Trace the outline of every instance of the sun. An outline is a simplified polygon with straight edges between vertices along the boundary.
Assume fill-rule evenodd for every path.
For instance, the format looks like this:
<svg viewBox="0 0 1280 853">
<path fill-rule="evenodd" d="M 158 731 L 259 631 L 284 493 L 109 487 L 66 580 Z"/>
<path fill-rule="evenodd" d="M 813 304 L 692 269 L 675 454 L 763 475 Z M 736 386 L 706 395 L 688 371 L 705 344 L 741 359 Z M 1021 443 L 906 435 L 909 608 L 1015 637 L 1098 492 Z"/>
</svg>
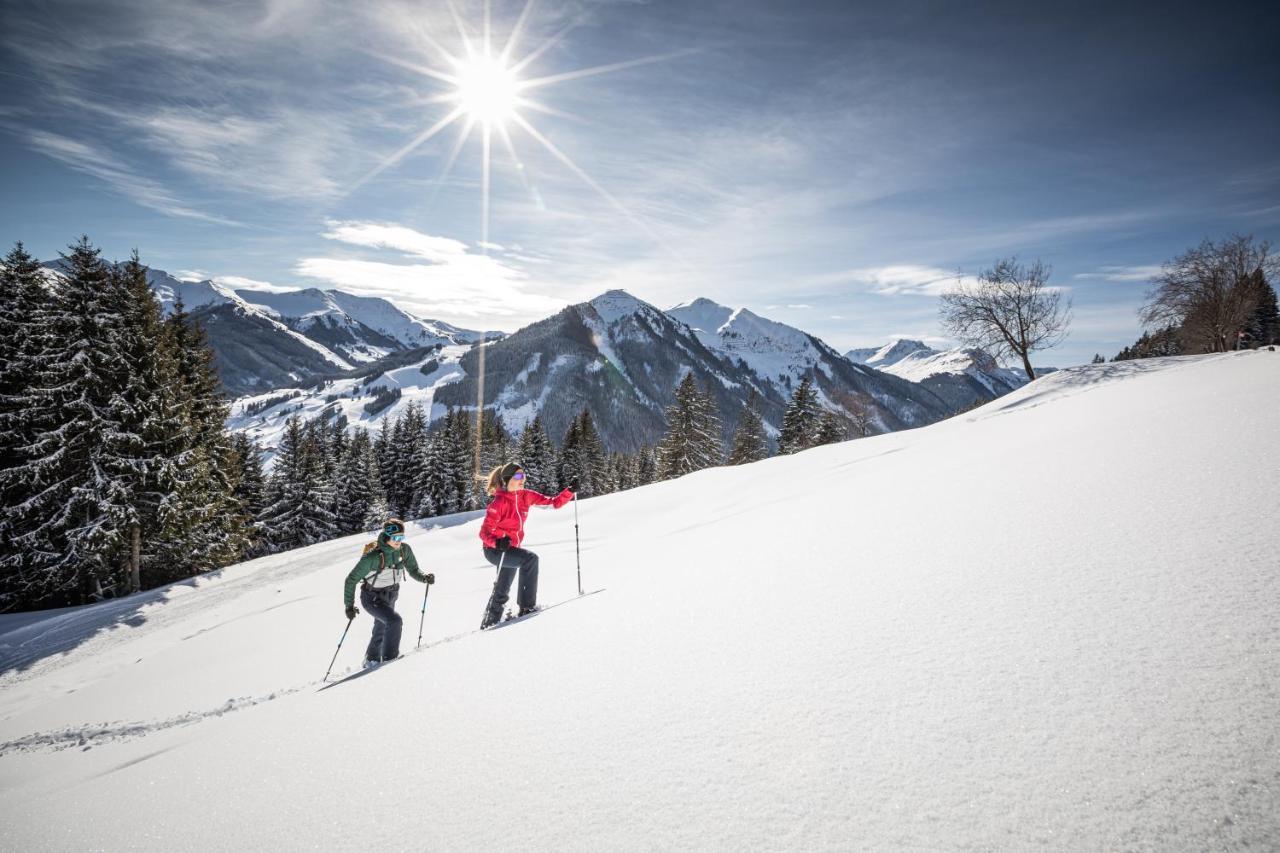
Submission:
<svg viewBox="0 0 1280 853">
<path fill-rule="evenodd" d="M 476 56 L 460 63 L 456 73 L 456 91 L 453 96 L 465 115 L 484 124 L 503 125 L 515 116 L 519 100 L 520 82 L 515 72 L 496 58 L 487 56 Z"/>
<path fill-rule="evenodd" d="M 537 144 L 651 238 L 661 243 L 661 239 L 645 221 L 633 214 L 533 124 L 528 113 L 538 113 L 578 121 L 582 118 L 546 105 L 536 94 L 551 86 L 671 59 L 689 51 L 637 58 L 560 73 L 526 77 L 524 71 L 555 47 L 576 24 L 571 24 L 519 57 L 518 49 L 535 0 L 528 0 L 501 47 L 492 42 L 490 0 L 484 0 L 482 25 L 477 39 L 475 28 L 466 25 L 451 2 L 447 4 L 457 30 L 457 41 L 461 50 L 448 50 L 426 31 L 417 33 L 439 64 L 427 64 L 423 58 L 402 58 L 375 51 L 373 56 L 441 83 L 445 91 L 426 97 L 427 102 L 446 105 L 448 112 L 379 162 L 349 188 L 349 193 L 406 159 L 422 145 L 456 124 L 459 132 L 434 183 L 437 190 L 443 185 L 473 130 L 478 131 L 481 151 L 480 246 L 489 246 L 490 185 L 495 146 L 499 146 L 499 158 L 514 169 L 539 207 L 543 204 L 516 149 L 512 132 L 522 134 Z"/>
</svg>

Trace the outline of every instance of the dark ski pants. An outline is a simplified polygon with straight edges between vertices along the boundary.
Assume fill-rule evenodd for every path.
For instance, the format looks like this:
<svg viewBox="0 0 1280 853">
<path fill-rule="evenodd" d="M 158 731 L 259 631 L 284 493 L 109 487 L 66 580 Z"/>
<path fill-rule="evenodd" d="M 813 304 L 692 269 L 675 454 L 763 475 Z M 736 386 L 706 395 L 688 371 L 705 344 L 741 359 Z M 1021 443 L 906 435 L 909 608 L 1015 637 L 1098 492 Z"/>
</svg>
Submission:
<svg viewBox="0 0 1280 853">
<path fill-rule="evenodd" d="M 398 657 L 403 624 L 402 618 L 394 609 L 399 590 L 399 584 L 376 589 L 367 585 L 361 585 L 360 599 L 363 609 L 375 619 L 372 636 L 365 655 L 367 660 L 378 661 L 388 661 Z"/>
<path fill-rule="evenodd" d="M 520 579 L 517 594 L 517 603 L 521 610 L 531 609 L 536 606 L 539 559 L 533 552 L 520 548 L 511 548 L 505 552 L 485 547 L 484 557 L 495 567 L 501 565 L 484 617 L 482 625 L 487 626 L 499 621 L 509 597 L 510 588 L 518 570 Z"/>
</svg>

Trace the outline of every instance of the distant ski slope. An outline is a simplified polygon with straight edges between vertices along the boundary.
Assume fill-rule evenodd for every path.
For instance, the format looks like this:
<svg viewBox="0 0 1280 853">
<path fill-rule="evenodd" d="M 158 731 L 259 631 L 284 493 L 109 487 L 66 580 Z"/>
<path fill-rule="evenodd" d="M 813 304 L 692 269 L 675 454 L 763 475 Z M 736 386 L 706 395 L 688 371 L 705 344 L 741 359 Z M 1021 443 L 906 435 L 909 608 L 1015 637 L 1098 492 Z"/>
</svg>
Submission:
<svg viewBox="0 0 1280 853">
<path fill-rule="evenodd" d="M 357 536 L 259 560 L 132 599 L 46 615 L 0 616 L 0 786 L 6 850 L 486 849 L 601 850 L 1271 849 L 1280 837 L 1280 571 L 1280 441 L 1280 353 L 1252 352 L 1088 366 L 1060 371 L 954 420 L 581 502 L 583 581 L 608 592 L 497 632 L 474 633 L 494 571 L 479 554 L 475 514 L 412 525 L 408 541 L 436 580 L 428 605 L 423 651 L 371 677 L 321 693 L 319 680 L 342 630 L 341 583 L 366 537 Z M 573 510 L 534 512 L 527 544 L 542 556 L 541 601 L 555 602 L 575 594 Z M 399 597 L 407 648 L 413 648 L 423 587 L 409 582 Z M 361 614 L 338 658 L 337 673 L 357 667 L 371 622 Z"/>
</svg>

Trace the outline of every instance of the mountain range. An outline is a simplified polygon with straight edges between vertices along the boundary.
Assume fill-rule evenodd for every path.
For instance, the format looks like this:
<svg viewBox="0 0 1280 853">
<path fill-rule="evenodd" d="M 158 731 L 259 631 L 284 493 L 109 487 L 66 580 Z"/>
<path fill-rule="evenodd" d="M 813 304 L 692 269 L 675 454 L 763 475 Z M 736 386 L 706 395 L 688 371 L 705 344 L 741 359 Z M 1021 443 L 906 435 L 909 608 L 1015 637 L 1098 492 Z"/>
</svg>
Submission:
<svg viewBox="0 0 1280 853">
<path fill-rule="evenodd" d="M 436 419 L 450 407 L 475 407 L 477 400 L 500 414 L 508 430 L 518 430 L 540 413 L 552 438 L 559 439 L 576 413 L 589 408 L 608 449 L 629 452 L 660 439 L 677 384 L 690 372 L 716 399 L 728 440 L 745 405 L 754 398 L 771 436 L 777 435 L 785 408 L 799 382 L 809 377 L 822 407 L 839 415 L 851 432 L 886 432 L 925 425 L 989 401 L 1026 383 L 1020 372 L 1000 367 L 990 355 L 978 349 L 935 350 L 916 340 L 898 339 L 878 348 L 854 349 L 842 355 L 814 335 L 743 309 L 700 298 L 663 310 L 620 290 L 609 291 L 507 335 L 486 332 L 487 347 L 476 347 L 482 333 L 411 315 L 384 299 L 319 288 L 281 291 L 228 287 L 213 280 L 187 281 L 151 268 L 147 280 L 166 314 L 181 305 L 207 332 L 221 380 L 234 398 L 229 426 L 251 433 L 269 449 L 275 446 L 288 415 L 345 417 L 348 423 L 376 427 L 379 419 L 417 401 Z M 60 275 L 62 260 L 44 266 Z"/>
<path fill-rule="evenodd" d="M 354 373 L 387 359 L 402 360 L 408 354 L 444 346 L 471 344 L 481 339 L 481 333 L 414 316 L 385 299 L 355 295 L 337 290 L 305 289 L 281 292 L 229 287 L 212 280 L 192 281 L 179 279 L 162 270 L 148 269 L 148 282 L 167 316 L 180 305 L 206 329 L 222 384 L 232 397 L 314 382 L 321 378 Z M 62 274 L 65 262 L 60 259 L 42 265 L 55 274 Z M 500 337 L 500 333 L 487 333 L 487 338 Z"/>
<path fill-rule="evenodd" d="M 853 431 L 863 421 L 869 432 L 885 432 L 933 423 L 968 407 L 976 399 L 990 400 L 1022 382 L 1015 378 L 983 381 L 983 370 L 1001 370 L 989 359 L 956 354 L 936 362 L 936 373 L 923 366 L 911 377 L 852 361 L 807 332 L 702 298 L 664 311 L 621 290 L 613 290 L 534 323 L 483 347 L 451 343 L 380 370 L 375 363 L 360 375 L 335 378 L 312 387 L 297 387 L 244 398 L 233 404 L 230 426 L 254 435 L 267 449 L 275 446 L 289 416 L 344 418 L 352 425 L 376 428 L 379 420 L 417 402 L 436 420 L 450 407 L 475 407 L 482 394 L 484 405 L 498 413 L 509 430 L 518 431 L 540 413 L 551 437 L 558 440 L 578 411 L 589 409 L 608 448 L 626 453 L 659 440 L 665 427 L 665 412 L 681 379 L 689 372 L 716 398 L 726 439 L 731 434 L 748 399 L 754 397 L 771 435 L 776 436 L 793 389 L 807 376 L 815 386 L 821 406 L 838 414 Z"/>
</svg>

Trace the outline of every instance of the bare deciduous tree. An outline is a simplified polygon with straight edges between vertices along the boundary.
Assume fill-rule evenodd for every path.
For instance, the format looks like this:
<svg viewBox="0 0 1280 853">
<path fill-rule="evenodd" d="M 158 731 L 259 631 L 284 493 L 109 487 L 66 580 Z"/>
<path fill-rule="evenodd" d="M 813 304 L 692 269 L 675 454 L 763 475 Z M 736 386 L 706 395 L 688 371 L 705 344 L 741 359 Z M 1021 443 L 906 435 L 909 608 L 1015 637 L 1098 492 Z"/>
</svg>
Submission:
<svg viewBox="0 0 1280 853">
<path fill-rule="evenodd" d="M 1234 347 L 1237 333 L 1246 326 L 1263 292 L 1263 284 L 1269 276 L 1274 280 L 1280 268 L 1266 241 L 1255 244 L 1252 237 L 1236 235 L 1218 242 L 1208 239 L 1164 265 L 1140 313 L 1141 320 L 1149 329 L 1176 325 L 1185 350 L 1189 352 L 1222 352 Z"/>
<path fill-rule="evenodd" d="M 1061 291 L 1049 285 L 1050 268 L 1038 260 L 1028 266 L 1018 263 L 1016 258 L 1000 259 L 992 269 L 981 272 L 975 285 L 959 281 L 955 288 L 941 297 L 941 314 L 943 327 L 948 333 L 968 346 L 979 347 L 998 359 L 1014 356 L 1020 358 L 1029 379 L 1036 379 L 1029 357 L 1032 352 L 1054 346 L 1065 338 L 1071 317 L 1070 299 L 1063 303 Z"/>
</svg>

